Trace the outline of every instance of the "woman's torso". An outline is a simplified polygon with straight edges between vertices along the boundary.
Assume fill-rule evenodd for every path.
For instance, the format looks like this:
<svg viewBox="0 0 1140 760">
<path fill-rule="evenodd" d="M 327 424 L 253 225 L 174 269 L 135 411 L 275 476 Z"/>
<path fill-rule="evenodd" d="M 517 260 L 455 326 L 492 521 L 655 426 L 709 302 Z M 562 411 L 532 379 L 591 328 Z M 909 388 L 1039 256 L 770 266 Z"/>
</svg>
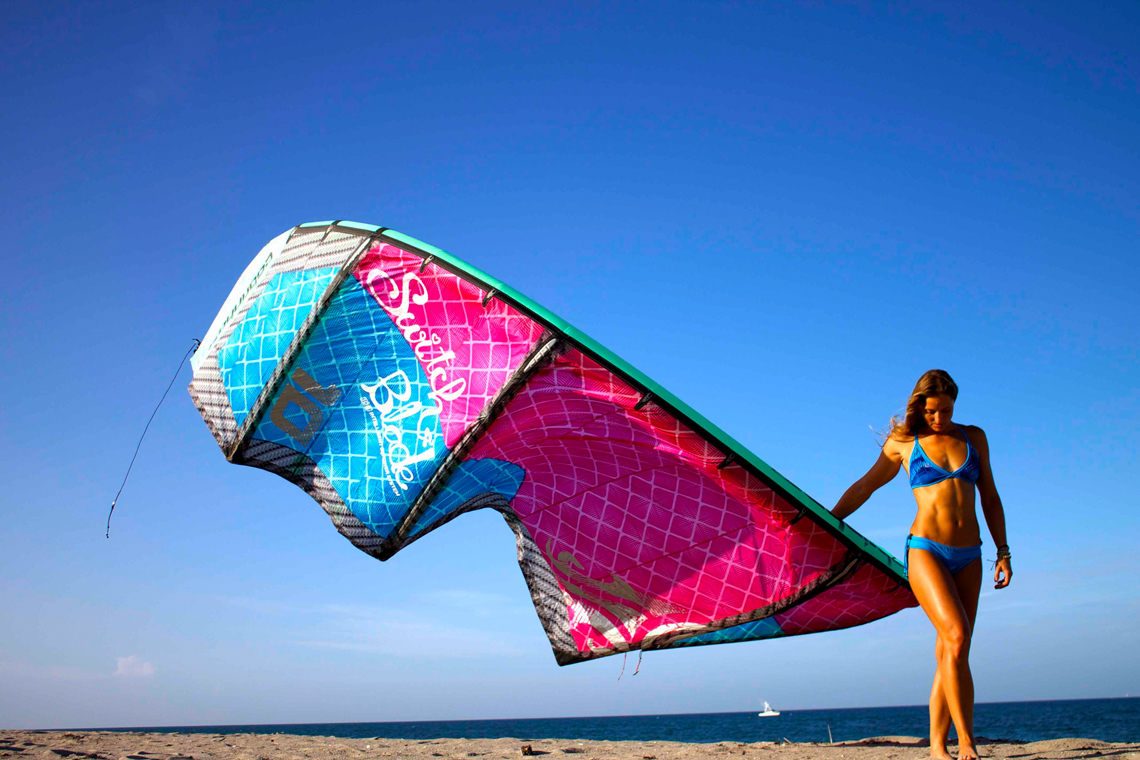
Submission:
<svg viewBox="0 0 1140 760">
<path fill-rule="evenodd" d="M 952 431 L 944 434 L 921 434 L 911 443 L 901 442 L 901 450 L 907 453 L 903 461 L 910 479 L 918 509 L 910 533 L 945 545 L 958 547 L 977 546 L 981 541 L 975 506 L 975 483 L 980 473 L 979 455 L 967 438 L 968 434 L 956 425 Z"/>
</svg>

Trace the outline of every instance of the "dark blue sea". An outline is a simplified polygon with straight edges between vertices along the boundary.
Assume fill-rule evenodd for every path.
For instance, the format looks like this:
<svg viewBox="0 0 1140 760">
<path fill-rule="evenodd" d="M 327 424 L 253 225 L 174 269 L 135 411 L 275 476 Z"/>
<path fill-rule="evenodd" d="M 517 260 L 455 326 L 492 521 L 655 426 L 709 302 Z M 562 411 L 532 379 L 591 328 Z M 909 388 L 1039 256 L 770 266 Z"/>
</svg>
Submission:
<svg viewBox="0 0 1140 760">
<path fill-rule="evenodd" d="M 781 716 L 760 718 L 753 712 L 523 719 L 350 723 L 148 727 L 115 730 L 163 731 L 230 734 L 245 733 L 280 733 L 357 738 L 382 738 L 419 740 L 445 738 L 482 738 L 626 740 L 648 741 L 653 740 L 710 743 L 728 741 L 751 743 L 759 741 L 828 742 L 830 733 L 835 742 L 890 735 L 928 736 L 927 706 L 914 706 L 781 711 Z M 980 738 L 1033 741 L 1070 737 L 1088 738 L 1114 742 L 1140 742 L 1140 698 L 989 703 L 975 705 L 975 732 Z"/>
</svg>

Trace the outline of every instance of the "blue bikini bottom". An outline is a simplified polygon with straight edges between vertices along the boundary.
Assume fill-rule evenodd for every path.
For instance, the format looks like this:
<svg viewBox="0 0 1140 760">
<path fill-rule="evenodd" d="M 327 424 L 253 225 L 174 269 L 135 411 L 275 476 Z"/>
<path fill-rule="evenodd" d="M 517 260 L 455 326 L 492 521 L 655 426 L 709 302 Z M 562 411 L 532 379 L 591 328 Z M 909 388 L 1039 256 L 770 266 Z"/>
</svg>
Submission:
<svg viewBox="0 0 1140 760">
<path fill-rule="evenodd" d="M 981 544 L 970 547 L 951 547 L 925 538 L 908 535 L 904 552 L 904 570 L 908 569 L 908 555 L 911 548 L 921 549 L 932 553 L 946 568 L 951 575 L 955 575 L 976 559 L 981 558 Z"/>
</svg>

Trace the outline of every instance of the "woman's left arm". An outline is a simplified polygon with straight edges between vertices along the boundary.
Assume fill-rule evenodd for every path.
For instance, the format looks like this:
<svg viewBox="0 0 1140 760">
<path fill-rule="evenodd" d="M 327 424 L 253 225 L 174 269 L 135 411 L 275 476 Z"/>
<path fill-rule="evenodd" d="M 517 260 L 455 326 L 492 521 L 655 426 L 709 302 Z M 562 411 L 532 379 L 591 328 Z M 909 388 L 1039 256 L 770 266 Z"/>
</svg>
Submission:
<svg viewBox="0 0 1140 760">
<path fill-rule="evenodd" d="M 972 442 L 979 452 L 980 472 L 977 487 L 985 520 L 996 545 L 1007 549 L 1006 556 L 999 554 L 994 574 L 995 588 L 1003 588 L 1009 585 L 1012 575 L 1011 561 L 1008 555 L 1008 546 L 1004 510 L 994 480 L 990 462 L 990 454 L 987 437 L 981 428 L 972 425 L 974 434 Z"/>
</svg>

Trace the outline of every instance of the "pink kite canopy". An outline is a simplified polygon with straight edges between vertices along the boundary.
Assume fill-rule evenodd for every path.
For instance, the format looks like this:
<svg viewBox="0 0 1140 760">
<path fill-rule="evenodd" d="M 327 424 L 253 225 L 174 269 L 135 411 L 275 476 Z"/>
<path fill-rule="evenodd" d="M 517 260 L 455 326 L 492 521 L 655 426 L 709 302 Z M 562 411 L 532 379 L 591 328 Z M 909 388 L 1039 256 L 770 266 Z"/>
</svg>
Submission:
<svg viewBox="0 0 1140 760">
<path fill-rule="evenodd" d="M 621 652 L 742 641 L 832 630 L 866 623 L 916 604 L 898 561 L 839 521 L 809 497 L 694 411 L 588 337 L 503 284 L 440 250 L 388 229 L 344 222 L 301 225 L 272 240 L 251 263 L 223 306 L 193 361 L 192 397 L 229 461 L 272 470 L 308 491 L 355 546 L 382 560 L 465 512 L 486 507 L 499 511 L 516 535 L 519 564 L 560 665 Z"/>
</svg>

